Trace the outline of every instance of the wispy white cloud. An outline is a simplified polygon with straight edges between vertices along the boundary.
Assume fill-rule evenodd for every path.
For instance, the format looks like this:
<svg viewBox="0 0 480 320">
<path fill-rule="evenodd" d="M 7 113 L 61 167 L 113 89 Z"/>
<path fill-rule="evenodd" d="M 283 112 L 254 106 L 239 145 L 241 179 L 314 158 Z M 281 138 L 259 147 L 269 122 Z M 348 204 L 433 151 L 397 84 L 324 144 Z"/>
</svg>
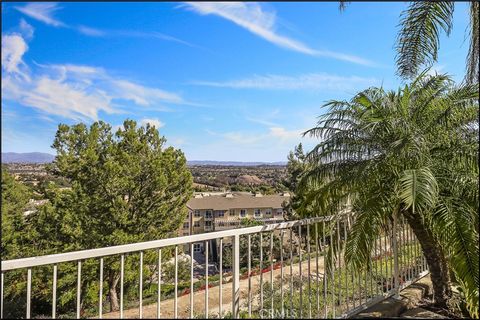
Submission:
<svg viewBox="0 0 480 320">
<path fill-rule="evenodd" d="M 138 38 L 154 38 L 169 41 L 174 42 L 188 46 L 192 47 L 196 47 L 200 48 L 200 47 L 172 36 L 163 33 L 157 32 L 149 32 L 130 30 L 111 30 L 106 32 L 108 33 L 106 34 L 113 36 L 135 37 Z"/>
<path fill-rule="evenodd" d="M 133 101 L 137 104 L 143 106 L 147 106 L 151 105 L 155 101 L 161 101 L 171 103 L 175 103 L 179 104 L 186 103 L 179 95 L 155 88 L 151 88 L 147 87 L 125 80 L 113 80 L 112 78 L 111 82 L 115 95 L 120 98 Z"/>
<path fill-rule="evenodd" d="M 99 111 L 104 111 L 108 113 L 113 113 L 114 109 L 111 105 L 111 99 L 106 93 L 99 90 L 91 89 L 74 81 L 66 80 L 48 75 L 40 75 L 33 78 L 31 82 L 17 81 L 13 78 L 7 75 L 2 77 L 2 87 L 3 99 L 12 100 L 25 106 L 33 107 L 46 113 L 76 120 L 97 119 Z"/>
<path fill-rule="evenodd" d="M 249 145 L 257 143 L 261 140 L 264 139 L 264 136 L 251 133 L 239 132 L 226 132 L 228 133 L 223 133 L 222 136 L 227 140 L 235 144 L 245 144 Z"/>
<path fill-rule="evenodd" d="M 106 74 L 103 68 L 81 65 L 66 64 L 60 65 L 56 64 L 46 65 L 39 64 L 37 63 L 38 66 L 45 68 L 49 68 L 57 70 L 64 76 L 68 73 L 86 76 L 90 75 L 91 76 L 95 76 L 104 75 Z"/>
<path fill-rule="evenodd" d="M 17 10 L 28 16 L 32 18 L 40 21 L 52 26 L 59 27 L 65 27 L 66 25 L 62 22 L 54 17 L 55 12 L 60 9 L 57 3 L 40 3 L 32 2 L 34 3 L 29 3 L 22 7 L 18 6 L 15 7 Z"/>
<path fill-rule="evenodd" d="M 208 134 L 212 136 L 216 136 L 219 135 L 219 134 L 207 128 L 208 129 L 204 129 L 204 131 Z"/>
<path fill-rule="evenodd" d="M 147 123 L 153 126 L 157 129 L 159 129 L 165 126 L 165 123 L 164 123 L 157 118 L 145 118 L 140 120 L 140 125 L 145 126 Z"/>
<path fill-rule="evenodd" d="M 74 29 L 79 32 L 86 35 L 98 37 L 99 36 L 103 36 L 104 32 L 100 30 L 94 28 L 81 25 L 75 27 L 67 24 L 61 21 L 55 17 L 55 12 L 62 8 L 56 3 L 29 3 L 24 6 L 17 6 L 14 8 L 22 13 L 31 18 L 42 22 L 48 25 L 55 27 Z"/>
<path fill-rule="evenodd" d="M 166 34 L 158 32 L 150 32 L 130 30 L 96 30 L 102 33 L 97 36 L 114 37 L 128 37 L 137 38 L 158 39 L 173 42 L 184 45 L 189 47 L 201 49 L 206 50 L 205 48 Z"/>
<path fill-rule="evenodd" d="M 27 72 L 25 63 L 23 60 L 23 56 L 28 49 L 28 45 L 27 44 L 21 35 L 15 34 L 7 34 L 2 36 L 1 61 L 2 67 L 6 72 L 11 74 L 15 76 L 20 76 L 28 81 L 29 79 L 26 73 Z"/>
<path fill-rule="evenodd" d="M 34 28 L 29 24 L 22 18 L 20 21 L 19 30 L 20 28 L 20 33 L 28 40 L 32 38 L 34 34 Z"/>
<path fill-rule="evenodd" d="M 94 37 L 131 37 L 157 39 L 174 42 L 191 47 L 203 49 L 204 48 L 169 35 L 158 32 L 146 32 L 127 30 L 103 30 L 83 25 L 73 26 L 65 23 L 57 19 L 54 15 L 61 7 L 56 3 L 29 3 L 24 6 L 15 6 L 16 9 L 29 17 L 55 27 L 59 27 L 73 29 L 82 34 Z M 23 23 L 29 26 L 22 18 Z"/>
<path fill-rule="evenodd" d="M 99 112 L 112 113 L 124 113 L 128 101 L 138 106 L 161 109 L 163 104 L 193 104 L 183 99 L 180 95 L 156 88 L 148 87 L 130 80 L 114 77 L 102 68 L 83 65 L 75 65 L 71 64 L 55 65 L 36 64 L 32 69 L 23 60 L 23 56 L 29 48 L 23 37 L 17 34 L 2 35 L 2 75 L 2 99 L 14 101 L 23 105 L 35 108 L 47 114 L 78 120 L 97 120 Z M 161 121 L 153 119 L 146 119 L 154 121 L 160 128 Z"/>
<path fill-rule="evenodd" d="M 307 129 L 290 129 L 280 126 L 276 127 L 267 127 L 255 132 L 243 130 L 239 131 L 223 132 L 218 132 L 208 129 L 204 129 L 211 137 L 199 143 L 195 143 L 191 144 L 186 152 L 188 159 L 211 159 L 213 153 L 219 156 L 215 159 L 222 160 L 251 161 L 286 161 L 289 151 L 293 150 L 294 146 L 302 143 L 305 149 L 308 150 L 314 146 L 319 140 L 309 137 L 302 137 L 301 133 Z"/>
<path fill-rule="evenodd" d="M 276 126 L 277 124 L 273 122 L 262 119 L 250 117 L 248 117 L 244 118 L 248 121 L 255 123 L 261 124 L 267 126 Z"/>
<path fill-rule="evenodd" d="M 289 140 L 293 139 L 300 140 L 302 133 L 307 130 L 305 129 L 291 130 L 286 130 L 285 128 L 281 127 L 270 127 L 269 130 L 269 135 L 275 138 L 278 138 L 282 140 Z"/>
<path fill-rule="evenodd" d="M 290 130 L 280 126 L 267 127 L 267 131 L 261 134 L 241 131 L 236 131 L 220 133 L 205 129 L 209 134 L 216 136 L 220 136 L 232 143 L 246 145 L 264 145 L 283 143 L 296 143 L 307 140 L 311 140 L 314 138 L 306 137 L 302 137 L 302 133 L 308 129 L 292 129 Z"/>
<path fill-rule="evenodd" d="M 97 29 L 81 25 L 80 24 L 77 28 L 78 31 L 83 34 L 90 36 L 97 37 L 101 37 L 106 35 L 106 33 L 104 31 Z"/>
<path fill-rule="evenodd" d="M 339 91 L 350 90 L 381 83 L 376 78 L 369 78 L 354 76 L 341 76 L 324 73 L 312 73 L 296 76 L 274 75 L 255 75 L 249 78 L 221 82 L 211 81 L 192 81 L 191 84 L 216 87 L 224 87 L 236 89 L 251 89 L 274 90 L 332 90 Z"/>
<path fill-rule="evenodd" d="M 287 49 L 314 56 L 322 56 L 350 62 L 358 64 L 372 66 L 374 63 L 366 59 L 353 55 L 326 50 L 320 50 L 314 49 L 299 41 L 279 34 L 276 30 L 276 13 L 273 11 L 268 12 L 264 10 L 260 4 L 253 2 L 186 2 L 184 6 L 193 11 L 202 15 L 217 15 L 234 23 L 256 35 L 276 45 Z"/>
<path fill-rule="evenodd" d="M 175 146 L 181 146 L 187 144 L 187 140 L 185 138 L 177 137 L 173 137 L 175 138 L 171 138 L 168 140 L 170 143 L 170 145 Z"/>
<path fill-rule="evenodd" d="M 274 108 L 276 109 L 265 111 L 267 112 L 259 112 L 259 110 L 256 110 L 255 114 L 249 113 L 243 118 L 248 121 L 254 123 L 260 124 L 267 127 L 272 127 L 279 126 L 278 121 L 277 121 L 281 112 L 279 108 Z"/>
</svg>

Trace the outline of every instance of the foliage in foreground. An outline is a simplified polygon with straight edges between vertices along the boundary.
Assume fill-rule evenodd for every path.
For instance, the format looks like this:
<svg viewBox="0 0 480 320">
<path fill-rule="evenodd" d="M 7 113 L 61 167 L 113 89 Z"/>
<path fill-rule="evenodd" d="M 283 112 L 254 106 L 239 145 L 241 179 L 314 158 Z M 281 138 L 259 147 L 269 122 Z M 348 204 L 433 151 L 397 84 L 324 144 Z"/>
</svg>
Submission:
<svg viewBox="0 0 480 320">
<path fill-rule="evenodd" d="M 432 66 L 438 60 L 438 52 L 440 48 L 440 38 L 443 31 L 448 37 L 453 27 L 455 2 L 451 1 L 411 1 L 407 9 L 401 13 L 400 24 L 401 28 L 397 36 L 396 51 L 397 72 L 403 79 L 411 79 L 417 76 L 423 68 Z M 469 26 L 466 33 L 465 38 L 469 38 L 469 48 L 466 60 L 466 74 L 464 79 L 466 83 L 479 83 L 480 49 L 480 36 L 479 32 L 480 28 L 479 20 L 480 12 L 480 5 L 479 1 L 470 1 L 468 10 Z M 347 1 L 340 1 L 340 10 L 345 10 Z"/>
<path fill-rule="evenodd" d="M 2 233 L 6 232 L 14 238 L 2 237 L 2 248 L 8 249 L 3 257 L 8 259 L 74 251 L 146 241 L 174 236 L 187 214 L 186 203 L 192 195 L 192 177 L 186 165 L 185 155 L 179 150 L 164 146 L 166 141 L 155 128 L 148 124 L 144 127 L 137 127 L 136 121 L 126 120 L 121 128 L 113 134 L 111 126 L 101 121 L 93 123 L 89 128 L 83 123 L 71 126 L 60 124 L 52 147 L 58 151 L 50 172 L 57 176 L 68 179 L 72 185 L 71 190 L 63 190 L 51 184 L 45 191 L 49 203 L 28 219 L 28 227 L 21 231 L 22 213 L 19 208 L 2 205 L 2 223 Z M 49 314 L 52 302 L 52 266 L 33 268 L 33 314 Z M 76 309 L 76 277 L 77 263 L 59 264 L 57 312 Z M 24 313 L 26 271 L 7 272 L 5 282 L 7 289 L 5 295 L 7 312 L 21 312 L 9 316 L 18 316 Z M 82 312 L 98 302 L 99 259 L 88 259 L 82 263 Z M 104 258 L 104 299 L 108 298 L 112 310 L 118 309 L 118 298 L 120 274 L 120 256 Z M 136 295 L 135 285 L 138 281 L 139 253 L 125 256 L 125 297 Z M 144 279 L 148 281 L 146 288 L 155 279 L 157 252 L 151 250 L 144 253 Z M 5 196 L 18 194 L 19 187 L 2 177 L 2 188 L 12 185 Z M 163 250 L 164 259 L 171 257 L 171 250 Z M 21 205 L 22 201 L 9 201 Z"/>
<path fill-rule="evenodd" d="M 436 303 L 445 306 L 451 294 L 450 281 L 458 282 L 464 293 L 471 317 L 478 317 L 479 275 L 478 164 L 478 139 L 479 133 L 478 108 L 479 86 L 475 85 L 455 86 L 447 75 L 428 76 L 425 72 L 409 84 L 396 91 L 387 92 L 382 88 L 371 88 L 358 93 L 349 101 L 331 101 L 324 106 L 330 108 L 328 113 L 321 116 L 318 125 L 305 133 L 323 140 L 307 155 L 309 167 L 300 184 L 298 191 L 306 200 L 295 209 L 306 215 L 315 215 L 318 211 L 326 215 L 334 214 L 349 204 L 357 215 L 347 242 L 346 255 L 347 261 L 359 270 L 366 265 L 374 242 L 385 225 L 390 224 L 394 216 L 402 215 L 407 220 L 420 242 L 428 262 L 434 286 Z"/>
</svg>

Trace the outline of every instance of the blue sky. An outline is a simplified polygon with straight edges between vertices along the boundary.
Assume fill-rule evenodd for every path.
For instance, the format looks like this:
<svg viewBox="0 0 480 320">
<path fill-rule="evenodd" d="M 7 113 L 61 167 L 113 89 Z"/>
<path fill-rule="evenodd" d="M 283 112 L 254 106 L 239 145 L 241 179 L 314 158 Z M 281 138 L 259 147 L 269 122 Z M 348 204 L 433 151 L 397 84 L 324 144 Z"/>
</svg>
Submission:
<svg viewBox="0 0 480 320">
<path fill-rule="evenodd" d="M 285 161 L 289 151 L 301 141 L 309 150 L 316 142 L 313 138 L 302 138 L 300 133 L 313 126 L 317 116 L 324 112 L 320 105 L 331 99 L 348 99 L 356 92 L 375 84 L 394 89 L 402 82 L 395 76 L 394 47 L 400 13 L 407 5 L 403 2 L 377 3 L 351 3 L 343 13 L 339 11 L 337 2 L 314 3 L 2 3 L 2 152 L 56 152 L 50 148 L 59 122 L 69 124 L 102 120 L 117 128 L 126 118 L 155 124 L 169 144 L 182 149 L 190 160 Z M 433 69 L 450 73 L 458 82 L 463 77 L 465 56 L 469 46 L 464 33 L 468 25 L 467 3 L 456 3 L 454 27 L 449 38 L 442 37 L 439 60 Z"/>
</svg>

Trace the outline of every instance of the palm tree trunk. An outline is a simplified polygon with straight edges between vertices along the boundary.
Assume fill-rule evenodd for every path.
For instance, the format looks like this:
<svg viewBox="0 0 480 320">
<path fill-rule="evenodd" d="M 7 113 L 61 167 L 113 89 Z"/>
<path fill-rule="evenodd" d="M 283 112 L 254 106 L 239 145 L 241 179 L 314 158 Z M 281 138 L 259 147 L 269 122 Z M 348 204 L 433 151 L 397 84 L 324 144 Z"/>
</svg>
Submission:
<svg viewBox="0 0 480 320">
<path fill-rule="evenodd" d="M 416 236 L 420 244 L 428 265 L 433 286 L 434 302 L 438 307 L 447 308 L 447 302 L 450 298 L 452 294 L 450 284 L 450 277 L 446 257 L 441 247 L 431 231 L 418 214 L 414 214 L 410 210 L 402 212 Z"/>
</svg>

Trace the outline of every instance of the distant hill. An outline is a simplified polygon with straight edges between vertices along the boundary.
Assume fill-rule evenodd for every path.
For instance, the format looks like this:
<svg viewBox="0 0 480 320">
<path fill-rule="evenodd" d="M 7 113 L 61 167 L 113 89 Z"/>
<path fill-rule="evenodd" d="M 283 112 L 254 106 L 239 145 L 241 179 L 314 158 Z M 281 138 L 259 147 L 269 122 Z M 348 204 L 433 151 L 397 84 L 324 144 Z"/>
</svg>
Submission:
<svg viewBox="0 0 480 320">
<path fill-rule="evenodd" d="M 227 166 L 258 166 L 267 165 L 280 166 L 284 166 L 288 163 L 284 162 L 251 162 L 229 161 L 222 161 L 200 160 L 194 160 L 192 161 L 187 161 L 187 164 L 191 166 L 198 165 L 206 165 Z"/>
<path fill-rule="evenodd" d="M 235 183 L 237 184 L 244 185 L 260 185 L 264 183 L 264 181 L 257 176 L 255 175 L 240 175 L 235 179 Z"/>
<path fill-rule="evenodd" d="M 7 152 L 2 154 L 1 163 L 48 163 L 54 160 L 55 156 L 51 154 L 38 152 L 22 153 Z M 256 166 L 269 165 L 282 166 L 286 165 L 286 162 L 251 162 L 229 161 L 196 160 L 191 161 L 187 161 L 188 166 L 203 165 L 226 166 Z"/>
<path fill-rule="evenodd" d="M 1 160 L 2 163 L 48 163 L 53 161 L 55 157 L 54 155 L 46 153 L 36 152 L 27 153 L 23 153 L 5 152 L 7 153 L 2 153 Z"/>
</svg>

